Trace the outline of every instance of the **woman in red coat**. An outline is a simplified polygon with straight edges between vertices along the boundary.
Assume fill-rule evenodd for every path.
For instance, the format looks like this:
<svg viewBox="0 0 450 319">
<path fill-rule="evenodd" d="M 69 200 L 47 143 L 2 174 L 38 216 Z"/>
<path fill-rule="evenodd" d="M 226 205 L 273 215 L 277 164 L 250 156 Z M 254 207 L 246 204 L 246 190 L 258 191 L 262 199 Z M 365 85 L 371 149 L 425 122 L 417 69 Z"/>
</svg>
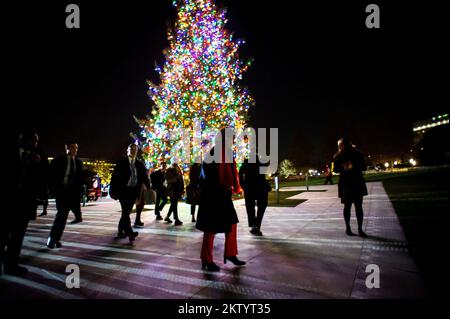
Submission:
<svg viewBox="0 0 450 319">
<path fill-rule="evenodd" d="M 216 144 L 216 146 L 212 149 L 203 162 L 200 182 L 201 188 L 201 195 L 196 226 L 196 228 L 204 232 L 203 242 L 201 254 L 202 268 L 208 271 L 219 271 L 220 267 L 215 264 L 213 260 L 213 246 L 215 234 L 220 233 L 225 233 L 225 241 L 224 262 L 230 261 L 235 265 L 242 266 L 246 263 L 238 259 L 237 240 L 237 223 L 239 222 L 236 211 L 233 204 L 232 197 L 233 193 L 240 193 L 241 189 L 239 184 L 238 175 L 235 162 L 231 163 L 225 163 L 225 143 Z M 214 155 L 216 149 L 221 144 L 222 150 L 222 161 L 219 163 L 210 160 Z"/>
</svg>

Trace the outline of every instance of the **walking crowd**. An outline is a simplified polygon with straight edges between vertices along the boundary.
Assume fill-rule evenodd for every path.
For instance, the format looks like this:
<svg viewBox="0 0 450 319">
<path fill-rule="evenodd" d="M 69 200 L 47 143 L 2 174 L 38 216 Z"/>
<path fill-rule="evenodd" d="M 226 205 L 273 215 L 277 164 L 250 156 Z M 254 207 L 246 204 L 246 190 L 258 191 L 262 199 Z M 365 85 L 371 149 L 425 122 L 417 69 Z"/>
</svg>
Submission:
<svg viewBox="0 0 450 319">
<path fill-rule="evenodd" d="M 189 184 L 185 187 L 183 173 L 178 163 L 173 163 L 169 168 L 165 162 L 160 163 L 156 170 L 148 171 L 144 163 L 138 157 L 138 145 L 132 144 L 128 145 L 125 155 L 117 161 L 110 183 L 110 197 L 120 202 L 121 214 L 118 224 L 117 240 L 128 238 L 129 242 L 134 242 L 140 233 L 135 230 L 144 226 L 141 216 L 145 203 L 145 195 L 150 189 L 156 193 L 155 206 L 155 217 L 157 221 L 164 221 L 179 226 L 183 225 L 178 213 L 178 203 L 186 193 L 186 203 L 191 206 L 191 217 L 197 229 L 203 232 L 203 242 L 200 255 L 203 270 L 210 271 L 219 271 L 220 267 L 213 261 L 213 250 L 215 235 L 219 233 L 225 233 L 224 262 L 230 262 L 237 266 L 245 265 L 245 261 L 238 259 L 237 225 L 239 221 L 233 202 L 233 195 L 244 193 L 250 233 L 256 236 L 262 236 L 261 225 L 268 203 L 268 197 L 271 187 L 259 170 L 263 165 L 256 155 L 256 163 L 249 163 L 247 159 L 239 169 L 235 161 L 227 164 L 224 157 L 232 149 L 232 142 L 217 142 L 204 156 L 203 162 L 190 165 Z M 65 146 L 65 154 L 52 160 L 50 164 L 38 148 L 39 136 L 33 132 L 21 134 L 18 146 L 15 150 L 12 171 L 18 177 L 14 183 L 11 195 L 17 205 L 13 213 L 3 215 L 0 231 L 0 273 L 18 276 L 26 274 L 28 269 L 19 265 L 20 252 L 29 221 L 36 219 L 38 203 L 44 203 L 42 216 L 47 215 L 48 193 L 54 194 L 57 212 L 46 243 L 48 249 L 63 248 L 62 238 L 70 211 L 76 216 L 71 224 L 83 223 L 83 219 L 80 205 L 83 188 L 83 163 L 78 157 L 78 142 L 68 141 Z M 344 205 L 344 216 L 347 235 L 353 235 L 350 226 L 350 206 L 355 205 L 358 224 L 358 231 L 361 236 L 366 236 L 362 228 L 363 217 L 362 198 L 368 194 L 362 173 L 365 168 L 364 158 L 351 144 L 348 140 L 341 139 L 338 144 L 339 151 L 335 156 L 334 172 L 340 173 L 339 194 Z M 136 204 L 136 216 L 133 228 L 130 215 Z M 170 198 L 170 206 L 165 218 L 161 215 Z M 216 154 L 223 160 L 215 162 Z"/>
</svg>

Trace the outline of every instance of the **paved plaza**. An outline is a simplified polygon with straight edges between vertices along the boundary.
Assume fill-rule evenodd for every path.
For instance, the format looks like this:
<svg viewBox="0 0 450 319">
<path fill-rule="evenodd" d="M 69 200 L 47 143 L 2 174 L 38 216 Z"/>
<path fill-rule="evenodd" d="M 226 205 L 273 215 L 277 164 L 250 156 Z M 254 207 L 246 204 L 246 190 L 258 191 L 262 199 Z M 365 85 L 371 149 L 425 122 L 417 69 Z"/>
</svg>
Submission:
<svg viewBox="0 0 450 319">
<path fill-rule="evenodd" d="M 4 275 L 0 278 L 0 298 L 150 298 L 154 299 L 227 298 L 286 299 L 319 298 L 424 298 L 428 296 L 422 278 L 409 252 L 415 247 L 409 246 L 389 198 L 380 182 L 368 183 L 369 195 L 364 201 L 365 217 L 364 228 L 370 238 L 346 237 L 342 211 L 342 205 L 337 197 L 337 186 L 320 186 L 310 187 L 310 192 L 304 192 L 304 188 L 286 188 L 281 191 L 300 191 L 292 199 L 307 199 L 297 207 L 268 207 L 262 229 L 264 236 L 256 237 L 250 234 L 243 200 L 234 201 L 239 216 L 238 235 L 239 258 L 246 261 L 248 265 L 238 268 L 229 263 L 223 264 L 224 234 L 216 236 L 214 253 L 216 262 L 221 268 L 221 272 L 213 273 L 202 271 L 199 257 L 203 233 L 195 229 L 190 217 L 189 205 L 180 204 L 180 219 L 185 223 L 180 228 L 155 219 L 153 205 L 148 205 L 143 213 L 144 228 L 139 230 L 139 236 L 133 245 L 128 244 L 128 239 L 116 240 L 117 224 L 120 217 L 120 205 L 110 199 L 102 199 L 97 202 L 89 203 L 83 209 L 83 223 L 67 226 L 62 240 L 64 248 L 51 250 L 44 246 L 56 212 L 54 202 L 50 204 L 48 216 L 39 218 L 30 224 L 22 251 L 22 264 L 29 269 L 29 273 L 21 278 Z M 77 289 L 66 289 L 66 267 L 69 263 L 80 266 L 81 287 Z M 369 263 L 377 265 L 380 270 L 380 288 L 370 289 L 366 287 L 366 267 Z M 355 216 L 352 210 L 352 225 L 355 233 L 357 229 Z M 168 209 L 168 204 L 164 209 L 163 217 Z M 72 212 L 68 220 L 74 219 Z"/>
</svg>

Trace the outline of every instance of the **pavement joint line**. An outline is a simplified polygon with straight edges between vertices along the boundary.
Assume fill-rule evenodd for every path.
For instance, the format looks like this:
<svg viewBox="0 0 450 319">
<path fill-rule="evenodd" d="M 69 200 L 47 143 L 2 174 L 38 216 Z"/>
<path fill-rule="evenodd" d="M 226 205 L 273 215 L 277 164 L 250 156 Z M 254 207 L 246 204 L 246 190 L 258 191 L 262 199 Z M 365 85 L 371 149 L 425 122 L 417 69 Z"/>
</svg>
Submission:
<svg viewBox="0 0 450 319">
<path fill-rule="evenodd" d="M 39 290 L 59 298 L 72 299 L 85 299 L 75 295 L 58 289 L 53 287 L 50 287 L 46 285 L 27 279 L 8 275 L 4 274 L 0 277 L 0 281 L 6 281 Z"/>
<path fill-rule="evenodd" d="M 177 283 L 198 286 L 204 286 L 210 283 L 213 288 L 219 290 L 241 294 L 247 297 L 250 293 L 254 296 L 258 296 L 259 298 L 288 299 L 295 299 L 295 297 L 291 295 L 283 293 L 278 293 L 257 288 L 248 288 L 237 285 L 224 282 L 219 282 L 210 280 L 200 279 L 177 275 L 164 273 L 157 271 L 151 271 L 143 269 L 122 266 L 114 264 L 114 265 L 98 262 L 86 260 L 74 257 L 60 256 L 60 258 L 55 258 L 56 256 L 46 253 L 35 252 L 24 248 L 23 254 L 28 256 L 40 258 L 41 259 L 60 260 L 76 264 L 103 269 L 113 269 L 121 272 L 148 277 L 155 279 L 164 280 Z"/>
<path fill-rule="evenodd" d="M 99 259 L 105 259 L 112 260 L 133 262 L 139 264 L 143 264 L 170 269 L 186 271 L 198 273 L 204 273 L 200 270 L 187 270 L 184 268 L 177 267 L 164 265 L 155 263 L 144 262 L 132 259 L 119 258 L 113 257 L 108 257 L 92 255 L 89 255 L 89 257 Z M 285 283 L 276 282 L 275 284 L 286 287 L 302 290 L 309 292 L 313 291 L 315 293 L 336 297 L 342 297 L 342 295 L 336 294 L 331 294 L 327 292 L 319 290 L 311 286 L 297 285 L 293 285 Z M 239 278 L 244 278 L 256 282 L 267 284 L 267 283 L 274 284 L 274 282 L 263 280 L 258 279 L 254 277 L 248 276 L 243 276 L 241 275 L 237 276 L 229 274 L 224 273 L 222 274 L 224 277 Z M 36 244 L 31 246 L 32 247 L 37 248 Z M 198 261 L 197 259 L 194 261 Z"/>
</svg>

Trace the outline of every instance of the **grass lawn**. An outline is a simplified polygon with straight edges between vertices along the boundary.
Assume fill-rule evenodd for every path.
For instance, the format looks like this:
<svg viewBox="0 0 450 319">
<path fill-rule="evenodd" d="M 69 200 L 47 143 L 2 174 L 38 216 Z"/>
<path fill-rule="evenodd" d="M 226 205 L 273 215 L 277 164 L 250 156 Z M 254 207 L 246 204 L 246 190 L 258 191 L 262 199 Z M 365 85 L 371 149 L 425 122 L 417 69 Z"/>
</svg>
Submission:
<svg viewBox="0 0 450 319">
<path fill-rule="evenodd" d="M 383 181 L 389 179 L 397 177 L 401 177 L 416 176 L 421 174 L 421 172 L 428 171 L 430 170 L 417 169 L 415 170 L 411 170 L 404 172 L 385 172 L 373 173 L 365 174 L 364 177 L 367 182 Z M 280 183 L 280 187 L 305 187 L 306 185 L 305 180 L 281 180 Z M 325 177 L 310 177 L 307 185 L 313 186 L 317 186 L 324 185 L 325 181 Z M 333 176 L 333 183 L 337 185 L 340 176 Z M 273 188 L 273 181 L 270 182 Z"/>
<path fill-rule="evenodd" d="M 277 195 L 275 191 L 271 191 L 269 194 L 269 199 L 268 206 L 271 207 L 294 207 L 306 201 L 306 199 L 286 199 L 288 198 L 299 194 L 303 192 L 301 191 L 287 191 L 279 192 L 279 203 L 277 203 Z"/>
<path fill-rule="evenodd" d="M 444 261 L 447 257 L 447 227 L 449 212 L 449 167 L 430 170 L 385 176 L 382 181 L 398 216 L 406 236 L 411 246 L 411 252 L 424 276 L 429 289 L 433 297 L 444 297 L 439 293 L 446 288 L 446 274 L 447 268 Z"/>
</svg>

